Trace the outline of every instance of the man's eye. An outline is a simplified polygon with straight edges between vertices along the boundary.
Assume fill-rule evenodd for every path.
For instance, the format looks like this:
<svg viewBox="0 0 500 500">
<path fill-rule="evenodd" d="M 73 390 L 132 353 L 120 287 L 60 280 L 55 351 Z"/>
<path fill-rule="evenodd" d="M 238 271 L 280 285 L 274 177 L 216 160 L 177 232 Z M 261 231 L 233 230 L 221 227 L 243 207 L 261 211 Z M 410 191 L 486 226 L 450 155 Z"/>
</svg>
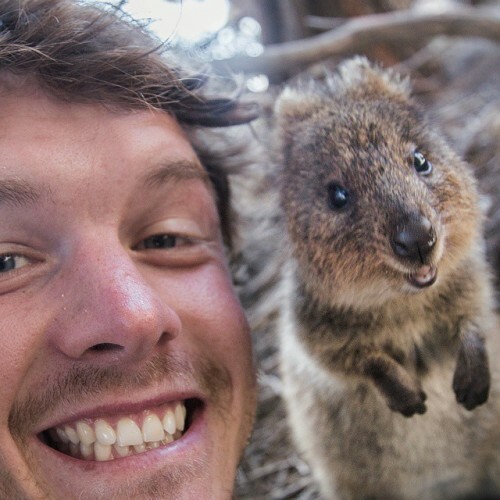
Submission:
<svg viewBox="0 0 500 500">
<path fill-rule="evenodd" d="M 178 239 L 176 236 L 169 234 L 157 234 L 144 239 L 139 245 L 139 249 L 167 249 L 176 247 L 178 244 Z"/>
<path fill-rule="evenodd" d="M 176 246 L 176 242 L 177 238 L 175 236 L 167 234 L 160 235 L 156 235 L 146 238 L 143 243 L 145 249 L 158 249 L 173 248 Z"/>
<path fill-rule="evenodd" d="M 12 254 L 4 254 L 0 256 L 0 273 L 6 273 L 25 266 L 29 264 L 30 261 L 25 257 L 20 255 Z"/>
</svg>

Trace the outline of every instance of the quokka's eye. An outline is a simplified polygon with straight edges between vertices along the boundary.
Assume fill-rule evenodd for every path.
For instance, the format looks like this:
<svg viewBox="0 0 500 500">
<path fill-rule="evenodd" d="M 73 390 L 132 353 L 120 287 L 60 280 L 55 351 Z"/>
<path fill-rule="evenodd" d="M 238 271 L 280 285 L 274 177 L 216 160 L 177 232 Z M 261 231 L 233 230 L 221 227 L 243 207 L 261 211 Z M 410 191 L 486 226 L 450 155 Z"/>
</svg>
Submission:
<svg viewBox="0 0 500 500">
<path fill-rule="evenodd" d="M 413 164 L 415 169 L 419 174 L 424 175 L 428 175 L 432 172 L 433 168 L 431 163 L 426 159 L 424 155 L 417 150 L 415 150 L 413 154 Z"/>
<path fill-rule="evenodd" d="M 330 208 L 334 210 L 342 208 L 348 204 L 350 196 L 348 190 L 342 186 L 336 183 L 330 183 L 328 186 L 328 203 Z"/>
</svg>

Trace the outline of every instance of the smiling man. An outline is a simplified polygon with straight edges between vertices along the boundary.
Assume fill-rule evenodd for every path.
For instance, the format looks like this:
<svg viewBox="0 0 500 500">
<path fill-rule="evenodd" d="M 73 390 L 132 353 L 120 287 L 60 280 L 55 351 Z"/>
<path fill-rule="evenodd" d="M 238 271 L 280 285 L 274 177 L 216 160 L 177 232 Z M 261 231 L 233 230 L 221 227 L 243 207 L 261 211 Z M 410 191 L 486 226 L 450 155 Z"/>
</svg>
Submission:
<svg viewBox="0 0 500 500">
<path fill-rule="evenodd" d="M 252 117 L 230 100 L 203 98 L 197 89 L 200 80 L 180 77 L 154 49 L 154 42 L 136 26 L 119 19 L 115 14 L 66 0 L 0 1 L 0 379 L 0 499 L 122 499 L 127 498 L 230 499 L 237 465 L 251 429 L 255 403 L 255 385 L 247 323 L 233 289 L 225 252 L 231 238 L 227 180 L 219 163 L 193 139 L 203 126 L 232 125 Z"/>
</svg>

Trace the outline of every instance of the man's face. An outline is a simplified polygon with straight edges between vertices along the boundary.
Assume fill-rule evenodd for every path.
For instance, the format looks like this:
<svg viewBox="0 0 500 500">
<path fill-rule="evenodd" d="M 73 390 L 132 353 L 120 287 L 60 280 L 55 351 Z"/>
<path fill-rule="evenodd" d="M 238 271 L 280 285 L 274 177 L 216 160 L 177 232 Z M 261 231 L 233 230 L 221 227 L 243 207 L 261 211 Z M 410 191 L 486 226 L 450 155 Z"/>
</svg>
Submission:
<svg viewBox="0 0 500 500">
<path fill-rule="evenodd" d="M 176 121 L 162 112 L 113 113 L 99 107 L 58 103 L 41 96 L 1 97 L 0 137 L 0 498 L 137 498 L 217 499 L 230 498 L 237 463 L 251 428 L 254 406 L 254 380 L 247 324 L 233 290 L 225 260 L 214 196 L 201 165 Z"/>
</svg>

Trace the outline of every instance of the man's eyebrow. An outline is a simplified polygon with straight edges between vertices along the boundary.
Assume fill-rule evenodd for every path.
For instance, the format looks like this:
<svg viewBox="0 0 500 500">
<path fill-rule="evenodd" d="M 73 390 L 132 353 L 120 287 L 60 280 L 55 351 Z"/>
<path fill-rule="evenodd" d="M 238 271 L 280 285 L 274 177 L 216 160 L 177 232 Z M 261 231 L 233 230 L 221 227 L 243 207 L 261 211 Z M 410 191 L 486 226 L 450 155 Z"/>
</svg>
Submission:
<svg viewBox="0 0 500 500">
<path fill-rule="evenodd" d="M 170 160 L 160 163 L 158 167 L 144 176 L 144 185 L 151 187 L 157 187 L 169 182 L 174 182 L 183 180 L 198 179 L 202 180 L 204 182 L 209 182 L 209 177 L 207 172 L 199 162 L 195 160 Z"/>
<path fill-rule="evenodd" d="M 15 179 L 0 179 L 0 206 L 4 205 L 16 207 L 36 204 L 35 203 L 42 197 L 42 190 L 38 187 L 26 181 Z"/>
</svg>

